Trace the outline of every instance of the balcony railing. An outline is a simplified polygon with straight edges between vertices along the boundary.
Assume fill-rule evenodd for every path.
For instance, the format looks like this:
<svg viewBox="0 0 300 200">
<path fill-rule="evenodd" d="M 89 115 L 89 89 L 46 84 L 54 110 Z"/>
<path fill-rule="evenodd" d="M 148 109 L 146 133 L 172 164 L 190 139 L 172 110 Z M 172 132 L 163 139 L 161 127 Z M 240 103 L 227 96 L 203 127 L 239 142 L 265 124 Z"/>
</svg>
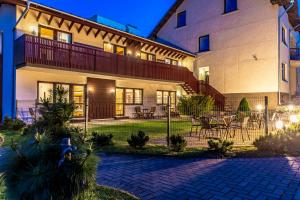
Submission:
<svg viewBox="0 0 300 200">
<path fill-rule="evenodd" d="M 290 59 L 293 60 L 300 60 L 300 48 L 290 48 Z"/>
<path fill-rule="evenodd" d="M 201 94 L 205 95 L 210 96 L 215 100 L 215 104 L 220 107 L 223 108 L 224 108 L 225 104 L 225 96 L 223 96 L 220 92 L 210 85 L 204 81 L 200 81 L 200 84 L 199 89 Z"/>
<path fill-rule="evenodd" d="M 195 92 L 198 92 L 199 87 L 199 83 L 191 71 L 184 67 L 175 66 L 163 63 L 142 60 L 137 58 L 104 52 L 102 49 L 85 46 L 78 44 L 70 44 L 47 39 L 29 35 L 24 35 L 15 41 L 15 62 L 17 66 L 36 65 L 44 67 L 52 67 L 70 70 L 87 72 L 92 73 L 99 73 L 117 76 L 137 78 L 179 82 L 183 82 L 191 86 Z"/>
</svg>

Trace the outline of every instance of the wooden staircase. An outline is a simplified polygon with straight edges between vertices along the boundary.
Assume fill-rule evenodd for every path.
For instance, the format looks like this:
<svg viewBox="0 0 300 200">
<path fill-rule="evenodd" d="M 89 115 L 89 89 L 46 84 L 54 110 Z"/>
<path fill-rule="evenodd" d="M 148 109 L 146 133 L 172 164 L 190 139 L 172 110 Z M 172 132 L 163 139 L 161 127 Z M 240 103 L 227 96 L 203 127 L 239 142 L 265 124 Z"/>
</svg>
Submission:
<svg viewBox="0 0 300 200">
<path fill-rule="evenodd" d="M 181 84 L 181 86 L 185 91 L 188 95 L 192 95 L 196 93 L 198 93 L 198 91 L 196 91 L 187 83 L 183 83 L 185 84 Z"/>
</svg>

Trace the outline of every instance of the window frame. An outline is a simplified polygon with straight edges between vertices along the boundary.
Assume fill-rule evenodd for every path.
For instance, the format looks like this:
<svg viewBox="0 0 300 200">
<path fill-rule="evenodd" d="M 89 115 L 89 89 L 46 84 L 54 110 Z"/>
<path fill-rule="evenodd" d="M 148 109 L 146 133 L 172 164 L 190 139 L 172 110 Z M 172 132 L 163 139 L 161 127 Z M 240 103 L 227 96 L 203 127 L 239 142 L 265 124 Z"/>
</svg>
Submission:
<svg viewBox="0 0 300 200">
<path fill-rule="evenodd" d="M 211 50 L 210 47 L 210 35 L 208 34 L 206 35 L 200 36 L 198 39 L 198 53 L 207 52 Z M 201 39 L 203 38 L 208 38 L 208 48 L 204 50 L 199 49 L 201 48 Z"/>
<path fill-rule="evenodd" d="M 281 40 L 284 45 L 287 46 L 288 41 L 287 40 L 287 31 L 288 33 L 287 28 L 283 25 L 282 24 L 281 33 Z"/>
<path fill-rule="evenodd" d="M 234 0 L 236 1 L 236 8 L 233 10 L 231 10 L 227 11 L 226 9 L 227 1 L 229 0 L 224 0 L 224 14 L 226 14 L 234 12 L 238 10 L 238 0 Z"/>
<path fill-rule="evenodd" d="M 184 10 L 182 11 L 177 13 L 176 18 L 176 28 L 179 28 L 187 26 L 187 14 L 186 10 Z M 179 19 L 182 15 L 183 13 L 185 18 L 184 20 L 184 24 L 180 25 L 179 22 L 180 20 Z"/>
<path fill-rule="evenodd" d="M 176 91 L 168 90 L 157 90 L 156 93 L 156 103 L 159 107 L 159 105 L 164 105 L 164 106 L 168 104 L 168 102 L 164 102 L 164 95 L 163 97 L 164 92 L 168 92 L 168 96 L 171 96 L 171 93 L 175 93 L 175 100 L 174 104 L 176 107 L 177 101 L 177 93 Z M 162 94 L 162 103 L 158 103 L 157 98 L 157 92 L 161 92 Z"/>
<path fill-rule="evenodd" d="M 104 46 L 105 44 L 109 44 L 112 45 L 112 52 L 114 54 L 121 55 L 116 53 L 118 52 L 116 52 L 117 47 L 125 49 L 124 50 L 124 55 L 121 56 L 126 56 L 127 54 L 127 47 L 126 46 L 116 45 L 106 41 L 104 41 L 103 44 L 103 48 L 102 48 L 104 52 L 109 53 L 111 53 L 111 52 L 104 51 Z"/>
<path fill-rule="evenodd" d="M 70 43 L 66 43 L 67 44 L 73 44 L 73 33 L 71 32 L 69 32 L 58 29 L 55 28 L 42 25 L 39 24 L 38 27 L 38 36 L 41 37 L 42 37 L 41 34 L 41 28 L 52 30 L 54 34 L 53 36 L 54 38 L 52 39 L 58 42 L 60 42 L 62 41 L 58 41 L 58 32 L 69 34 L 71 36 L 71 40 Z M 66 42 L 62 42 L 63 43 L 64 43 Z"/>
<path fill-rule="evenodd" d="M 144 95 L 144 90 L 141 88 L 136 88 L 120 87 L 116 87 L 116 89 L 122 89 L 123 91 L 123 96 L 124 100 L 123 105 L 143 105 Z M 126 100 L 126 89 L 133 90 L 133 103 L 127 103 Z M 135 91 L 137 90 L 141 90 L 141 103 L 136 103 L 135 100 Z"/>
<path fill-rule="evenodd" d="M 281 77 L 282 81 L 287 82 L 288 82 L 288 76 L 287 78 L 288 72 L 288 65 L 286 63 L 282 63 L 281 66 Z"/>
</svg>

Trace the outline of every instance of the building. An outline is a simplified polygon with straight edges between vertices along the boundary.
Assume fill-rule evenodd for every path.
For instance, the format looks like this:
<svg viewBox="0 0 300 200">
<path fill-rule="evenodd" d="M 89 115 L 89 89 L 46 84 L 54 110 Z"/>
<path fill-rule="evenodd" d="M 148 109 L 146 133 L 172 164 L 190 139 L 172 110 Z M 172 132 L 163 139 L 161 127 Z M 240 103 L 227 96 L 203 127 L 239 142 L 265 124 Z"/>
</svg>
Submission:
<svg viewBox="0 0 300 200">
<path fill-rule="evenodd" d="M 23 0 L 0 0 L 0 62 L 1 76 L 0 102 L 1 116 L 21 117 L 44 98 L 49 98 L 53 101 L 51 90 L 59 85 L 70 91 L 65 99 L 74 101 L 77 107 L 75 117 L 82 120 L 86 115 L 90 119 L 98 119 L 122 117 L 133 117 L 136 106 L 147 109 L 155 107 L 158 114 L 164 114 L 165 106 L 170 96 L 172 109 L 176 109 L 176 104 L 180 96 L 198 93 L 212 96 L 218 106 L 224 107 L 225 97 L 241 97 L 249 95 L 269 96 L 273 105 L 286 101 L 298 92 L 296 67 L 300 66 L 297 61 L 299 49 L 293 49 L 292 60 L 290 60 L 290 49 L 297 47 L 297 32 L 292 28 L 298 24 L 297 3 L 290 7 L 288 13 L 284 12 L 290 2 L 263 0 L 178 0 L 154 30 L 151 39 L 140 37 L 136 28 L 132 26 L 120 24 L 96 15 L 89 19 L 86 19 L 39 4 Z"/>
<path fill-rule="evenodd" d="M 298 60 L 299 56 L 298 43 L 298 32 L 293 29 L 300 23 L 298 16 L 298 4 L 296 0 L 293 5 L 287 0 L 209 0 L 178 0 L 174 6 L 153 31 L 151 38 L 158 40 L 165 40 L 187 50 L 196 54 L 195 67 L 194 71 L 199 80 L 207 81 L 212 86 L 222 93 L 227 99 L 257 96 L 269 96 L 270 104 L 274 106 L 278 104 L 288 103 L 289 98 L 299 94 L 299 75 L 296 71 L 300 64 Z M 290 50 L 292 54 L 292 59 L 290 59 Z"/>
<path fill-rule="evenodd" d="M 124 26 L 115 22 L 96 16 L 86 19 L 35 3 L 19 0 L 0 0 L 0 15 L 1 45 L 1 67 L 2 71 L 1 90 L 2 117 L 7 116 L 20 116 L 32 108 L 44 98 L 53 98 L 50 91 L 59 85 L 69 90 L 69 94 L 66 98 L 75 102 L 77 107 L 74 117 L 83 118 L 87 112 L 90 119 L 98 119 L 120 117 L 132 117 L 136 106 L 149 109 L 156 106 L 156 112 L 163 114 L 169 95 L 171 99 L 171 106 L 174 110 L 178 96 L 199 92 L 199 83 L 193 72 L 194 54 L 182 49 L 176 48 L 135 35 L 137 31 L 133 26 Z"/>
</svg>

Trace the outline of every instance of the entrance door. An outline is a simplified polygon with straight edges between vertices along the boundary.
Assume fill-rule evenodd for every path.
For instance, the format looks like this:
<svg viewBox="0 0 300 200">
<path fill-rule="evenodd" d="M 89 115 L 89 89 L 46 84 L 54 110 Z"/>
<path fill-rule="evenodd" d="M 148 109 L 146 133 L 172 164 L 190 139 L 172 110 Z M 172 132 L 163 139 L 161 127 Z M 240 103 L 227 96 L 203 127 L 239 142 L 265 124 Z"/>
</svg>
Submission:
<svg viewBox="0 0 300 200">
<path fill-rule="evenodd" d="M 116 116 L 124 116 L 124 89 L 116 88 Z"/>
<path fill-rule="evenodd" d="M 203 81 L 205 81 L 205 83 L 209 84 L 209 67 L 201 67 L 199 70 L 199 79 Z"/>
</svg>

